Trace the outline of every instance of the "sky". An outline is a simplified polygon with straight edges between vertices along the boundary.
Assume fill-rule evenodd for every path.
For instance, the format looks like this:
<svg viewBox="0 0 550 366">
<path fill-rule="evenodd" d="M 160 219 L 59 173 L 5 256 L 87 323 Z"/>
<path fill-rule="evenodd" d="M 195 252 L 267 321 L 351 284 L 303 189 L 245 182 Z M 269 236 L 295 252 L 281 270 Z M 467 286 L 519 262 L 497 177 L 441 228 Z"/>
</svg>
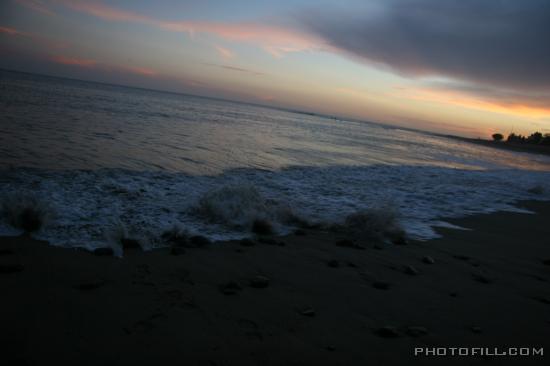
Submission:
<svg viewBox="0 0 550 366">
<path fill-rule="evenodd" d="M 535 131 L 550 132 L 550 0 L 350 0 L 337 2 L 324 0 L 230 1 L 60 0 L 0 0 L 0 68 L 214 97 L 395 125 L 441 133 L 487 138 L 494 132 L 530 134 Z"/>
</svg>

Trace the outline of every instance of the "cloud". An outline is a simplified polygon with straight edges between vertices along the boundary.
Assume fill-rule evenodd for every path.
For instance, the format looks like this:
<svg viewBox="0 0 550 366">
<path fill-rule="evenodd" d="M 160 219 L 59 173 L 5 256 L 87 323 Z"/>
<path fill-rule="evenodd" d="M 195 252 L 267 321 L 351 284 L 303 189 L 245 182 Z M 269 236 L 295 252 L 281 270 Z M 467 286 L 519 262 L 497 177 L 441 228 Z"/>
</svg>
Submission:
<svg viewBox="0 0 550 366">
<path fill-rule="evenodd" d="M 319 37 L 284 27 L 252 22 L 216 22 L 187 20 L 179 21 L 170 21 L 158 19 L 130 11 L 112 7 L 96 1 L 83 1 L 57 0 L 73 11 L 81 12 L 105 20 L 131 22 L 149 25 L 166 31 L 188 33 L 192 38 L 197 34 L 210 34 L 229 41 L 240 42 L 256 45 L 275 57 L 281 57 L 287 53 L 317 50 L 324 49 L 324 43 Z"/>
<path fill-rule="evenodd" d="M 378 2 L 367 7 L 355 9 L 353 13 L 329 10 L 304 14 L 301 20 L 307 29 L 323 39 L 333 47 L 354 58 L 388 68 L 399 74 L 412 77 L 439 76 L 510 89 L 528 89 L 550 90 L 550 48 L 547 43 L 550 38 L 550 2 L 546 0 L 513 1 L 509 0 L 402 0 L 389 0 Z"/>
<path fill-rule="evenodd" d="M 265 75 L 265 73 L 259 72 L 252 70 L 244 68 L 228 65 L 209 63 L 204 62 L 203 64 L 207 66 L 210 66 L 238 72 L 254 74 L 255 75 Z"/>
<path fill-rule="evenodd" d="M 410 88 L 400 88 L 395 91 L 394 97 L 403 98 L 414 100 L 425 101 L 457 106 L 472 109 L 518 116 L 519 117 L 544 118 L 550 117 L 550 94 L 546 93 L 527 93 L 516 91 L 505 90 L 488 86 L 483 86 L 458 82 L 428 82 L 422 86 Z"/>
<path fill-rule="evenodd" d="M 149 77 L 157 76 L 159 74 L 154 70 L 149 68 L 127 65 L 117 65 L 100 62 L 96 60 L 73 57 L 62 55 L 56 55 L 49 57 L 49 61 L 59 64 L 84 68 L 96 68 L 108 72 L 117 72 L 134 74 Z"/>
<path fill-rule="evenodd" d="M 51 16 L 56 15 L 52 10 L 48 8 L 48 6 L 44 1 L 38 0 L 16 0 L 16 4 L 17 3 L 27 8 L 40 13 Z"/>
<path fill-rule="evenodd" d="M 228 49 L 218 45 L 216 45 L 214 46 L 216 50 L 220 55 L 223 59 L 229 60 L 234 58 L 235 56 L 234 52 Z"/>
<path fill-rule="evenodd" d="M 20 35 L 24 35 L 24 33 L 17 30 L 17 29 L 9 27 L 0 26 L 0 33 L 6 34 L 12 36 Z"/>
<path fill-rule="evenodd" d="M 73 66 L 85 67 L 87 68 L 94 67 L 99 63 L 95 60 L 78 58 L 64 56 L 62 55 L 51 56 L 50 60 L 56 63 Z"/>
</svg>

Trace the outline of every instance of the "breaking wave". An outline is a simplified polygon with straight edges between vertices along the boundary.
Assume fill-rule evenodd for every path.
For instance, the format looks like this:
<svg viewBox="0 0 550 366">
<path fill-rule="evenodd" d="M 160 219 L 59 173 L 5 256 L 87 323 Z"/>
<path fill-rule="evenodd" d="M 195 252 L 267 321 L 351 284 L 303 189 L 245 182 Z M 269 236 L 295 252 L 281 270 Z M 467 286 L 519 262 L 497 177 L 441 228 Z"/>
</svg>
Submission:
<svg viewBox="0 0 550 366">
<path fill-rule="evenodd" d="M 4 207 L 12 202 L 14 197 L 38 197 L 42 207 L 48 206 L 48 212 L 55 212 L 34 236 L 60 246 L 93 248 L 120 241 L 120 235 L 134 238 L 147 247 L 163 246 L 160 234 L 176 226 L 214 240 L 236 239 L 251 235 L 250 228 L 255 219 L 268 220 L 279 234 L 288 233 L 299 222 L 343 224 L 346 217 L 357 212 L 390 205 L 398 212 L 399 224 L 411 238 L 428 239 L 436 236 L 433 227 L 445 225 L 442 217 L 459 217 L 478 213 L 498 211 L 522 211 L 513 204 L 522 199 L 550 200 L 550 173 L 515 170 L 463 170 L 438 167 L 377 165 L 364 167 L 348 166 L 326 167 L 293 167 L 275 171 L 252 169 L 233 169 L 217 176 L 190 175 L 183 173 L 159 172 L 139 172 L 115 169 L 91 171 L 72 170 L 62 171 L 18 168 L 1 172 L 0 195 Z M 0 235 L 12 235 L 22 232 L 5 213 L 0 221 Z"/>
</svg>

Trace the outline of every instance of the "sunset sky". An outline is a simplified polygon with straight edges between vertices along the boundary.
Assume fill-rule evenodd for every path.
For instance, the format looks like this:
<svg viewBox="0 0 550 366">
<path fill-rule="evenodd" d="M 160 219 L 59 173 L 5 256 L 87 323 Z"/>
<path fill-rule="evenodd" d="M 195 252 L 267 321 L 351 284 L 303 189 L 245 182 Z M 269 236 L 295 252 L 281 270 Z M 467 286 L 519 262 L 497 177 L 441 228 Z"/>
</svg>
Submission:
<svg viewBox="0 0 550 366">
<path fill-rule="evenodd" d="M 437 0 L 277 1 L 143 1 L 2 0 L 0 4 L 0 68 L 209 96 L 393 124 L 419 129 L 477 137 L 487 137 L 494 132 L 510 133 L 550 132 L 550 1 Z"/>
</svg>

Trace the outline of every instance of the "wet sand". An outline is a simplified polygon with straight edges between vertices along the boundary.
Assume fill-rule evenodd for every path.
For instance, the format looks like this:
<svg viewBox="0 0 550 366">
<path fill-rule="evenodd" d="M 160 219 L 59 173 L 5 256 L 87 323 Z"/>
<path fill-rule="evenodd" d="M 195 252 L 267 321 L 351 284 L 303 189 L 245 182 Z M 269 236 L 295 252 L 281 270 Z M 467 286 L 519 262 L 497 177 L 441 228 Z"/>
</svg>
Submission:
<svg viewBox="0 0 550 366">
<path fill-rule="evenodd" d="M 344 236 L 311 230 L 277 239 L 285 245 L 231 242 L 187 249 L 176 256 L 167 249 L 144 253 L 136 249 L 126 251 L 124 258 L 100 257 L 80 250 L 56 248 L 27 237 L 0 238 L 0 345 L 0 364 L 49 365 L 391 365 L 549 364 L 550 345 L 550 203 L 526 202 L 521 204 L 538 214 L 498 213 L 453 220 L 454 224 L 473 230 L 438 229 L 443 238 L 424 242 L 411 242 L 406 245 L 362 243 L 363 248 L 338 246 L 334 243 Z M 519 357 L 414 357 L 414 347 L 446 347 L 545 347 L 545 356 Z"/>
</svg>

